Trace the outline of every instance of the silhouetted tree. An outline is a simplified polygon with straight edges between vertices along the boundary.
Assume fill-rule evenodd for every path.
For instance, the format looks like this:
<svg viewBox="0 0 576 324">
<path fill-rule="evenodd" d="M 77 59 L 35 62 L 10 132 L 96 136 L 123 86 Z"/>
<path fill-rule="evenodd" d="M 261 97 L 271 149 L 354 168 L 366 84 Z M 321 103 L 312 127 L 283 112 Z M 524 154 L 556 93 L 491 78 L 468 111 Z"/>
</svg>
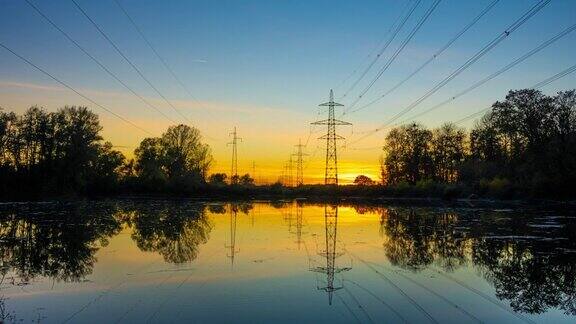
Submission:
<svg viewBox="0 0 576 324">
<path fill-rule="evenodd" d="M 248 174 L 243 174 L 245 175 L 240 176 L 238 180 L 239 185 L 248 186 L 254 185 L 254 179 Z"/>
<path fill-rule="evenodd" d="M 147 138 L 143 140 L 135 151 L 136 161 L 136 171 L 138 176 L 145 188 L 161 188 L 166 185 L 173 190 L 184 191 L 191 189 L 205 183 L 206 177 L 212 158 L 209 147 L 201 142 L 201 135 L 197 129 L 184 125 L 170 126 L 161 138 Z"/>
<path fill-rule="evenodd" d="M 224 173 L 214 173 L 209 176 L 209 183 L 213 185 L 225 185 L 226 183 L 227 175 Z"/>
<path fill-rule="evenodd" d="M 398 183 L 403 181 L 414 184 L 420 180 L 432 177 L 432 165 L 431 148 L 432 132 L 424 128 L 420 125 L 414 123 L 407 126 L 402 126 L 398 128 L 392 129 L 386 137 L 385 146 L 385 155 L 383 162 L 386 172 L 386 180 L 388 184 Z"/>
<path fill-rule="evenodd" d="M 367 176 L 363 175 L 358 175 L 355 179 L 353 183 L 357 185 L 374 185 L 375 183 L 372 179 Z"/>
<path fill-rule="evenodd" d="M 111 145 L 101 143 L 102 138 L 99 134 L 102 129 L 97 116 L 85 107 L 65 107 L 55 112 L 48 113 L 37 107 L 31 107 L 21 116 L 11 113 L 0 112 L 0 195 L 7 194 L 16 195 L 20 194 L 36 196 L 47 194 L 86 193 L 94 189 L 96 183 L 110 182 L 113 187 L 115 181 L 110 181 L 116 167 L 110 158 L 115 155 L 116 160 L 122 160 L 119 152 L 113 151 Z M 107 180 L 100 179 L 101 173 Z M 13 188 L 17 182 L 18 189 Z"/>
</svg>

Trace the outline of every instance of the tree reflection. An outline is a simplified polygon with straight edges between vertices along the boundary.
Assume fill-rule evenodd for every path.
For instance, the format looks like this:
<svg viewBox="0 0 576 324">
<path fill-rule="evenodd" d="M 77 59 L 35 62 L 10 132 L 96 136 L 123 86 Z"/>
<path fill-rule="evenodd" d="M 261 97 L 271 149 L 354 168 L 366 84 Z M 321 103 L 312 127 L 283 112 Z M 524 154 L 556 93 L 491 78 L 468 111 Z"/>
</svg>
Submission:
<svg viewBox="0 0 576 324">
<path fill-rule="evenodd" d="M 197 204 L 176 204 L 166 203 L 152 206 L 136 205 L 133 210 L 126 211 L 120 218 L 133 229 L 132 238 L 141 250 L 157 252 L 162 255 L 166 262 L 175 263 L 183 263 L 192 261 L 196 259 L 201 245 L 208 241 L 210 232 L 213 226 L 206 215 L 205 206 Z"/>
<path fill-rule="evenodd" d="M 93 266 L 96 261 L 95 254 L 99 247 L 107 245 L 109 237 L 116 234 L 120 229 L 120 223 L 112 217 L 111 206 L 77 204 L 73 205 L 51 204 L 50 206 L 30 205 L 23 211 L 21 206 L 6 207 L 0 210 L 0 258 L 2 266 L 2 275 L 6 275 L 10 271 L 14 271 L 16 276 L 25 284 L 38 276 L 49 277 L 58 281 L 80 281 L 92 272 Z"/>
<path fill-rule="evenodd" d="M 457 221 L 457 215 L 452 213 L 433 214 L 425 212 L 417 213 L 415 209 L 405 209 L 399 208 L 385 210 L 382 215 L 381 222 L 381 230 L 385 235 L 387 239 L 384 244 L 387 256 L 392 264 L 412 270 L 418 270 L 428 266 L 435 262 L 439 263 L 444 269 L 452 270 L 466 263 L 465 253 L 467 242 L 463 236 L 462 231 L 458 231 L 454 228 Z"/>
<path fill-rule="evenodd" d="M 437 266 L 449 272 L 467 264 L 475 267 L 495 288 L 497 297 L 502 300 L 507 300 L 514 311 L 535 314 L 542 313 L 551 308 L 557 308 L 576 316 L 576 227 L 572 218 L 564 218 L 552 220 L 536 215 L 528 214 L 510 216 L 495 212 L 461 211 L 439 211 L 435 209 L 388 208 L 382 211 L 380 225 L 384 240 L 384 249 L 387 257 L 393 265 L 414 271 L 420 271 L 433 265 Z"/>
</svg>

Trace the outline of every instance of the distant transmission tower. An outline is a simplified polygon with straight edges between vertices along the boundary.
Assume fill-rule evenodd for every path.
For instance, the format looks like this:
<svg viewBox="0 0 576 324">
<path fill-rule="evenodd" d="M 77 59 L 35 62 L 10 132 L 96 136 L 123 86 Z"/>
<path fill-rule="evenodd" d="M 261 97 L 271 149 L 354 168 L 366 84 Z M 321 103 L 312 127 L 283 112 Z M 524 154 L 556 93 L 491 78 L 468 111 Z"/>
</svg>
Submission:
<svg viewBox="0 0 576 324">
<path fill-rule="evenodd" d="M 254 160 L 252 163 L 252 177 L 254 181 L 255 185 L 256 183 L 256 164 Z"/>
<path fill-rule="evenodd" d="M 296 164 L 297 162 L 296 182 L 296 186 L 302 186 L 303 184 L 303 156 L 307 155 L 309 154 L 303 153 L 303 149 L 304 145 L 301 142 L 301 138 L 298 145 L 296 145 L 297 149 L 297 153 L 293 154 L 297 157 Z"/>
<path fill-rule="evenodd" d="M 290 187 L 294 186 L 293 185 L 293 159 L 291 154 L 288 161 L 288 169 L 289 173 L 288 174 L 289 177 L 288 182 Z"/>
<path fill-rule="evenodd" d="M 228 145 L 232 145 L 232 159 L 231 170 L 230 179 L 231 183 L 237 180 L 238 179 L 237 158 L 237 146 L 238 140 L 242 141 L 242 139 L 238 137 L 237 136 L 237 132 L 236 127 L 234 127 L 234 131 L 229 135 L 233 136 L 232 141 L 233 142 L 228 143 Z"/>
<path fill-rule="evenodd" d="M 326 139 L 326 155 L 325 178 L 325 185 L 338 185 L 337 152 L 337 141 L 345 138 L 336 134 L 336 125 L 351 125 L 351 123 L 335 119 L 334 107 L 339 106 L 343 106 L 342 104 L 334 102 L 333 90 L 330 90 L 329 102 L 318 105 L 324 107 L 328 107 L 328 119 L 314 122 L 313 125 L 327 125 L 327 134 L 318 139 Z"/>
</svg>

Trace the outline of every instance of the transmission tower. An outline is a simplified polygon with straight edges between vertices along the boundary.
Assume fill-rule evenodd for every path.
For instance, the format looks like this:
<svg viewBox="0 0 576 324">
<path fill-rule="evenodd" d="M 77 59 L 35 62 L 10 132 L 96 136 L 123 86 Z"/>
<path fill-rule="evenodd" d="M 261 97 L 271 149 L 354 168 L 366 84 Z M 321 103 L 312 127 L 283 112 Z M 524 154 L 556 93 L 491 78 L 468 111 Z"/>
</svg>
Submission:
<svg viewBox="0 0 576 324">
<path fill-rule="evenodd" d="M 232 183 L 238 179 L 237 158 L 237 146 L 238 140 L 242 141 L 242 139 L 238 137 L 237 136 L 237 132 L 236 127 L 234 127 L 234 131 L 229 134 L 232 136 L 232 142 L 229 142 L 228 145 L 232 145 L 232 157 L 231 170 L 230 179 L 231 183 Z"/>
<path fill-rule="evenodd" d="M 307 155 L 309 154 L 303 153 L 303 149 L 304 145 L 301 143 L 301 139 L 299 139 L 299 143 L 300 144 L 296 145 L 297 149 L 297 153 L 293 154 L 297 157 L 296 164 L 297 162 L 296 182 L 296 186 L 299 186 L 303 185 L 303 156 Z"/>
<path fill-rule="evenodd" d="M 336 134 L 336 125 L 351 125 L 351 123 L 335 119 L 335 115 L 334 108 L 343 106 L 342 104 L 334 102 L 333 90 L 330 90 L 329 102 L 320 104 L 321 107 L 328 107 L 328 119 L 314 122 L 313 125 L 327 125 L 327 134 L 326 134 L 318 139 L 326 139 L 326 155 L 325 178 L 325 185 L 338 185 L 337 153 L 337 141 L 345 138 Z"/>
<path fill-rule="evenodd" d="M 288 175 L 289 177 L 288 182 L 290 187 L 294 186 L 293 185 L 293 158 L 291 154 L 288 161 L 288 171 L 289 171 Z"/>
<path fill-rule="evenodd" d="M 319 253 L 318 254 L 326 259 L 326 266 L 321 266 L 311 269 L 312 271 L 326 274 L 326 286 L 322 287 L 318 287 L 319 290 L 323 290 L 328 293 L 329 305 L 332 304 L 333 293 L 338 290 L 344 288 L 341 286 L 334 286 L 334 277 L 336 273 L 350 270 L 350 267 L 336 267 L 336 258 L 344 254 L 343 252 L 337 252 L 337 230 L 338 208 L 337 206 L 325 206 L 325 250 Z"/>
<path fill-rule="evenodd" d="M 252 177 L 254 181 L 254 184 L 256 184 L 256 164 L 254 160 L 252 163 Z"/>
</svg>

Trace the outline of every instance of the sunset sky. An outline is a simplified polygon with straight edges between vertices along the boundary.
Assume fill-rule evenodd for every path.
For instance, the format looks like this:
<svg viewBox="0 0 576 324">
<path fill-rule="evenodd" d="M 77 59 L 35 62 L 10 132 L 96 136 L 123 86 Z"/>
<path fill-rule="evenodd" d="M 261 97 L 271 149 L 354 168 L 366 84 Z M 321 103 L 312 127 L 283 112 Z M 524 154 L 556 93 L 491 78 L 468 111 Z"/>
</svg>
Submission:
<svg viewBox="0 0 576 324">
<path fill-rule="evenodd" d="M 170 120 L 146 105 L 106 73 L 22 0 L 0 0 L 0 43 L 16 52 L 103 106 L 158 137 L 173 121 L 200 128 L 216 159 L 212 172 L 229 172 L 231 151 L 229 134 L 236 125 L 242 141 L 238 148 L 239 173 L 252 172 L 252 163 L 256 163 L 256 180 L 276 181 L 299 140 L 307 144 L 306 182 L 323 182 L 325 143 L 317 139 L 326 130 L 309 123 L 327 117 L 317 105 L 328 100 L 329 89 L 334 88 L 336 98 L 340 98 L 361 74 L 354 70 L 364 70 L 379 47 L 388 39 L 393 22 L 406 12 L 407 1 L 287 1 L 182 1 L 118 0 L 161 56 L 186 86 L 182 88 L 154 54 L 113 0 L 92 1 L 75 0 L 149 80 L 186 118 L 179 115 L 133 70 L 69 0 L 30 1 L 90 53 L 139 94 L 160 109 Z M 338 133 L 347 138 L 339 152 L 339 169 L 342 182 L 350 182 L 357 174 L 365 174 L 377 179 L 382 144 L 386 130 L 358 140 L 419 98 L 502 32 L 538 1 L 532 0 L 501 0 L 446 51 L 406 83 L 376 104 L 340 117 L 354 125 L 339 128 Z M 103 135 L 129 157 L 140 141 L 148 135 L 102 110 L 25 63 L 5 49 L 0 48 L 0 106 L 6 111 L 22 112 L 36 104 L 51 112 L 65 105 L 86 105 L 99 115 L 104 128 Z M 576 0 L 552 0 L 548 5 L 468 69 L 399 120 L 404 120 L 451 97 L 513 61 L 576 22 Z M 431 127 L 462 118 L 504 98 L 508 90 L 529 87 L 576 63 L 576 30 L 513 68 L 470 93 L 416 120 Z M 358 103 L 360 107 L 386 92 L 428 59 L 494 0 L 469 1 L 443 0 L 390 67 Z M 374 77 L 434 1 L 423 0 L 398 35 L 368 73 L 341 103 L 348 107 Z M 576 73 L 542 88 L 545 94 L 575 88 Z M 471 120 L 461 126 L 473 125 Z"/>
</svg>

